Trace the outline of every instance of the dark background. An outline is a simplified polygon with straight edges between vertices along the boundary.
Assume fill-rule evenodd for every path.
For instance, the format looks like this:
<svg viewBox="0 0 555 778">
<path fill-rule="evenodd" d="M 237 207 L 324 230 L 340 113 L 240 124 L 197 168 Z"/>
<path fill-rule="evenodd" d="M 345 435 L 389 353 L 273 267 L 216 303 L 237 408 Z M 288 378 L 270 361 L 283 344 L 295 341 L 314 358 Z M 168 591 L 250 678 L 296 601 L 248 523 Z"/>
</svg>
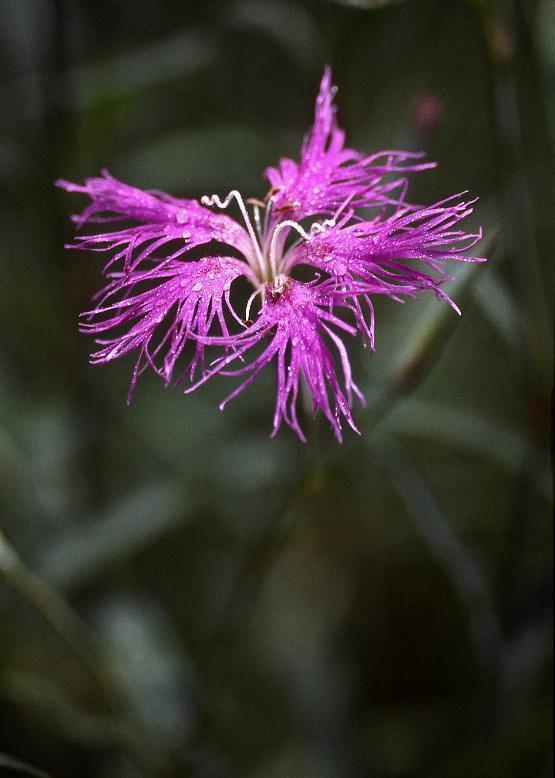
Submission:
<svg viewBox="0 0 555 778">
<path fill-rule="evenodd" d="M 59 0 L 5 0 L 1 3 L 0 182 L 2 233 L 0 244 L 0 774 L 28 764 L 59 778 L 169 778 L 173 776 L 506 778 L 551 776 L 551 489 L 548 440 L 551 375 L 551 276 L 554 192 L 550 123 L 555 70 L 555 8 L 549 0 L 424 0 L 336 3 L 317 0 Z M 364 434 L 337 445 L 322 422 L 311 423 L 306 447 L 288 429 L 269 441 L 274 385 L 270 371 L 220 415 L 216 406 L 228 388 L 220 378 L 190 397 L 145 376 L 129 409 L 124 405 L 132 361 L 95 369 L 87 364 L 92 341 L 77 332 L 77 317 L 101 282 L 99 257 L 62 250 L 73 233 L 68 217 L 85 203 L 51 185 L 60 176 L 78 181 L 105 166 L 126 182 L 190 197 L 239 187 L 246 196 L 264 196 L 263 168 L 283 155 L 295 157 L 311 116 L 319 79 L 327 61 L 333 66 L 340 113 L 350 144 L 369 151 L 399 147 L 425 150 L 441 167 L 414 180 L 411 199 L 429 203 L 466 188 L 481 196 L 470 226 L 484 225 L 488 266 L 458 266 L 454 295 L 465 312 L 461 320 L 435 299 L 378 305 L 376 355 L 351 347 L 358 382 L 369 398 L 369 408 L 355 410 Z"/>
</svg>

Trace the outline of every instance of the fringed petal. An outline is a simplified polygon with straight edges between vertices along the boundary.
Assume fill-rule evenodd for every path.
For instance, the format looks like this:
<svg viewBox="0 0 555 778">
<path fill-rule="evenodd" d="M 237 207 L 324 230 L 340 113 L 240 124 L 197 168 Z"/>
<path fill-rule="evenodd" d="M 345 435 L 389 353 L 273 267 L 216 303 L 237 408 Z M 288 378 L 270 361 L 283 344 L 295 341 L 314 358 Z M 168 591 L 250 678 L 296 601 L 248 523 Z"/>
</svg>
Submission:
<svg viewBox="0 0 555 778">
<path fill-rule="evenodd" d="M 94 309 L 82 314 L 81 331 L 100 336 L 110 334 L 109 339 L 97 338 L 97 343 L 103 347 L 91 355 L 91 362 L 97 364 L 106 363 L 133 351 L 138 353 L 128 397 L 128 402 L 132 399 L 138 376 L 149 367 L 168 384 L 172 381 L 177 363 L 189 341 L 194 341 L 193 353 L 184 373 L 193 379 L 197 367 L 204 369 L 204 342 L 200 339 L 212 333 L 230 338 L 230 322 L 242 323 L 233 308 L 230 299 L 231 284 L 244 272 L 244 264 L 232 258 L 212 257 L 192 262 L 168 261 L 162 267 L 149 271 L 135 271 L 114 277 L 99 295 L 100 301 Z"/>
<path fill-rule="evenodd" d="M 249 329 L 231 338 L 205 338 L 207 344 L 233 347 L 232 353 L 220 357 L 189 391 L 196 389 L 216 373 L 247 377 L 221 405 L 221 408 L 253 382 L 263 368 L 275 359 L 277 371 L 277 393 L 273 424 L 272 437 L 276 435 L 284 422 L 291 427 L 302 441 L 306 440 L 298 415 L 298 398 L 300 386 L 303 379 L 311 395 L 313 413 L 322 412 L 329 422 L 338 441 L 342 441 L 342 420 L 346 421 L 353 430 L 358 432 L 351 413 L 353 394 L 363 400 L 362 394 L 352 379 L 350 361 L 345 347 L 333 328 L 355 334 L 356 330 L 344 322 L 330 309 L 334 301 L 317 286 L 289 280 L 282 292 L 276 295 L 269 291 L 258 318 Z M 268 336 L 270 340 L 261 353 L 248 362 L 248 353 Z M 236 370 L 228 371 L 227 366 L 239 359 L 247 362 Z M 336 355 L 332 353 L 331 346 L 335 349 Z"/>
<path fill-rule="evenodd" d="M 348 200 L 353 207 L 366 206 L 384 206 L 403 202 L 406 189 L 406 179 L 396 175 L 435 167 L 434 163 L 418 162 L 422 154 L 402 151 L 385 151 L 368 157 L 344 146 L 345 134 L 338 126 L 336 119 L 336 108 L 333 103 L 335 92 L 331 79 L 331 69 L 326 67 L 316 102 L 314 124 L 303 143 L 299 164 L 287 158 L 281 159 L 278 167 L 270 167 L 264 172 L 271 185 L 270 198 L 274 219 L 299 219 L 318 214 L 332 215 Z"/>
<path fill-rule="evenodd" d="M 90 197 L 91 201 L 81 213 L 72 217 L 80 229 L 86 223 L 111 223 L 121 221 L 134 221 L 140 224 L 113 231 L 77 236 L 69 247 L 100 252 L 115 250 L 104 270 L 120 266 L 125 272 L 138 268 L 144 260 L 157 259 L 156 253 L 172 242 L 176 245 L 169 258 L 174 259 L 181 256 L 194 247 L 214 241 L 231 246 L 243 254 L 249 250 L 250 242 L 245 230 L 227 215 L 215 213 L 192 199 L 179 199 L 160 192 L 147 192 L 120 182 L 104 170 L 101 177 L 89 178 L 81 185 L 62 180 L 55 183 L 69 192 L 82 192 Z"/>
<path fill-rule="evenodd" d="M 462 255 L 480 240 L 482 232 L 468 233 L 455 228 L 459 221 L 472 213 L 474 200 L 466 201 L 456 195 L 431 206 L 414 210 L 401 206 L 389 217 L 356 222 L 348 226 L 338 226 L 314 235 L 296 248 L 290 259 L 289 271 L 295 264 L 307 264 L 335 279 L 345 290 L 357 294 L 384 294 L 398 300 L 405 296 L 414 296 L 429 289 L 456 307 L 441 289 L 441 284 L 452 278 L 446 271 L 445 260 L 456 260 L 468 262 L 484 262 L 484 257 Z M 412 259 L 424 263 L 424 269 L 412 266 Z"/>
</svg>

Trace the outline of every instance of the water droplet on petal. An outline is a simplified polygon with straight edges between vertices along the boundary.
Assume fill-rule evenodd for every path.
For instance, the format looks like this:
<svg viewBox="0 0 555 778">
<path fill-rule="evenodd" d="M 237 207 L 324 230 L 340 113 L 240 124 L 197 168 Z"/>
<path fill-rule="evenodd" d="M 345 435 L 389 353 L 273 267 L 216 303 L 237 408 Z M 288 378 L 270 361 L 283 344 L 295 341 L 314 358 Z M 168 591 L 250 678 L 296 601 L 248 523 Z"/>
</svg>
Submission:
<svg viewBox="0 0 555 778">
<path fill-rule="evenodd" d="M 340 262 L 337 262 L 334 267 L 335 271 L 337 275 L 341 276 L 346 274 L 347 270 L 344 264 Z"/>
<path fill-rule="evenodd" d="M 196 292 L 201 291 L 203 287 L 202 283 L 198 282 L 191 288 Z"/>
<path fill-rule="evenodd" d="M 177 212 L 176 217 L 176 221 L 180 224 L 184 224 L 187 220 L 187 212 L 183 209 L 182 209 Z"/>
</svg>

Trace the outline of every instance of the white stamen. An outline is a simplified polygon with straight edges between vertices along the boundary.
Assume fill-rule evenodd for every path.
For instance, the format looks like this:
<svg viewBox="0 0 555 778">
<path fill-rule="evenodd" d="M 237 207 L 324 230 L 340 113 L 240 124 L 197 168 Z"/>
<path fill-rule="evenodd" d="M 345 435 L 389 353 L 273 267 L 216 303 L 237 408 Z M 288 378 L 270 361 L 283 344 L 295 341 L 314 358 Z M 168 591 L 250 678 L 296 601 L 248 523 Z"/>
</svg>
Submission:
<svg viewBox="0 0 555 778">
<path fill-rule="evenodd" d="M 254 292 L 253 292 L 249 298 L 246 306 L 245 315 L 245 321 L 249 321 L 250 310 L 253 302 L 259 294 L 263 294 L 264 287 L 262 286 Z"/>
<path fill-rule="evenodd" d="M 323 233 L 329 228 L 335 227 L 336 222 L 334 218 L 327 219 L 321 222 L 316 222 L 311 225 L 310 229 L 310 233 L 311 237 L 319 233 Z"/>
<path fill-rule="evenodd" d="M 266 210 L 264 220 L 264 235 L 266 235 L 268 231 L 268 227 L 269 223 L 270 215 L 272 211 L 273 202 L 272 198 L 270 198 L 266 207 Z"/>
<path fill-rule="evenodd" d="M 281 294 L 286 287 L 289 279 L 287 275 L 281 274 L 275 278 L 271 289 L 274 294 Z"/>
<path fill-rule="evenodd" d="M 282 230 L 289 227 L 295 229 L 305 241 L 310 241 L 316 234 L 324 232 L 328 229 L 334 227 L 336 223 L 335 217 L 319 222 L 314 222 L 311 226 L 308 233 L 298 222 L 291 220 L 286 220 L 278 224 L 275 228 L 272 237 L 270 247 L 270 264 L 272 269 L 272 273 L 275 278 L 278 274 L 277 269 L 277 259 L 276 255 L 277 241 L 279 235 Z"/>
<path fill-rule="evenodd" d="M 315 222 L 311 225 L 308 233 L 296 222 L 292 220 L 282 222 L 276 229 L 277 230 L 283 225 L 289 226 L 295 229 L 301 236 L 305 240 L 309 241 L 312 237 L 336 226 L 338 218 L 344 211 L 353 199 L 354 193 L 347 197 L 334 214 L 332 218 L 325 219 L 321 222 Z M 292 253 L 292 249 L 296 247 L 300 241 L 296 241 L 287 251 L 281 260 L 281 270 L 285 272 L 287 270 L 288 258 Z M 276 244 L 272 235 L 272 245 L 275 251 Z"/>
<path fill-rule="evenodd" d="M 227 208 L 232 199 L 236 200 L 244 219 L 247 230 L 251 239 L 260 271 L 264 278 L 266 266 L 263 255 L 246 207 L 240 192 L 232 189 L 223 201 L 216 193 L 210 196 L 205 195 L 201 197 L 201 203 L 207 206 L 211 206 L 215 205 L 222 209 Z"/>
<path fill-rule="evenodd" d="M 273 231 L 270 244 L 269 257 L 272 274 L 274 278 L 278 275 L 277 270 L 277 261 L 276 254 L 277 240 L 280 234 L 285 228 L 292 227 L 302 230 L 302 227 L 295 222 L 290 220 L 286 220 L 278 224 Z"/>
<path fill-rule="evenodd" d="M 231 201 L 235 199 L 239 207 L 254 250 L 254 254 L 258 267 L 254 266 L 252 262 L 253 256 L 248 251 L 247 260 L 262 283 L 273 279 L 275 284 L 280 285 L 280 279 L 284 278 L 292 248 L 298 244 L 299 240 L 282 255 L 282 247 L 278 248 L 279 237 L 284 229 L 293 229 L 299 234 L 300 238 L 308 242 L 314 237 L 336 226 L 339 217 L 349 205 L 354 195 L 349 195 L 336 211 L 333 216 L 320 222 L 316 221 L 306 230 L 296 220 L 284 220 L 275 226 L 270 236 L 269 231 L 273 201 L 270 196 L 265 211 L 263 225 L 260 213 L 260 205 L 256 202 L 252 202 L 254 214 L 255 230 L 243 199 L 238 190 L 232 190 L 223 200 L 216 194 L 209 196 L 205 195 L 201 199 L 202 205 L 215 206 L 224 209 L 228 207 Z M 259 288 L 248 300 L 245 317 L 248 318 L 253 301 L 260 292 Z"/>
<path fill-rule="evenodd" d="M 260 207 L 256 204 L 254 204 L 253 207 L 255 224 L 259 239 L 261 240 L 262 238 L 261 222 L 260 215 Z"/>
</svg>

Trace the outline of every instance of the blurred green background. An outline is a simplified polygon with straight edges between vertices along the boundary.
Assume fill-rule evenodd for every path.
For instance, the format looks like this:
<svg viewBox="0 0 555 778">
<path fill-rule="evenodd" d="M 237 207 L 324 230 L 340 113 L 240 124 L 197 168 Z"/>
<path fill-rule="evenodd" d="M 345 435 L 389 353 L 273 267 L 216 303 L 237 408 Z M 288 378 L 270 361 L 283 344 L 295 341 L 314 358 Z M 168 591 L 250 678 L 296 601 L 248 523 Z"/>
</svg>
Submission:
<svg viewBox="0 0 555 778">
<path fill-rule="evenodd" d="M 85 778 L 247 777 L 252 778 L 506 778 L 551 776 L 551 488 L 548 439 L 552 368 L 553 136 L 555 69 L 555 6 L 548 0 L 432 0 L 327 2 L 323 0 L 4 0 L 0 5 L 0 206 L 3 230 L 0 245 L 0 773 Z M 454 296 L 465 312 L 461 320 L 433 298 L 400 305 L 379 301 L 376 355 L 350 346 L 369 408 L 355 411 L 364 433 L 338 446 L 319 419 L 311 424 L 306 447 L 287 430 L 269 441 L 274 379 L 270 371 L 220 415 L 216 406 L 228 387 L 220 378 L 190 397 L 145 376 L 129 409 L 124 405 L 132 361 L 94 369 L 87 364 L 92 341 L 77 333 L 77 318 L 100 283 L 100 258 L 62 249 L 73 233 L 68 217 L 84 203 L 51 185 L 60 176 L 78 181 L 104 167 L 127 182 L 188 197 L 240 188 L 247 196 L 264 196 L 263 168 L 283 155 L 296 157 L 325 62 L 339 87 L 339 119 L 356 149 L 422 148 L 441 166 L 414 179 L 411 199 L 429 203 L 466 188 L 481 196 L 472 225 L 483 224 L 488 266 L 455 268 Z"/>
</svg>

